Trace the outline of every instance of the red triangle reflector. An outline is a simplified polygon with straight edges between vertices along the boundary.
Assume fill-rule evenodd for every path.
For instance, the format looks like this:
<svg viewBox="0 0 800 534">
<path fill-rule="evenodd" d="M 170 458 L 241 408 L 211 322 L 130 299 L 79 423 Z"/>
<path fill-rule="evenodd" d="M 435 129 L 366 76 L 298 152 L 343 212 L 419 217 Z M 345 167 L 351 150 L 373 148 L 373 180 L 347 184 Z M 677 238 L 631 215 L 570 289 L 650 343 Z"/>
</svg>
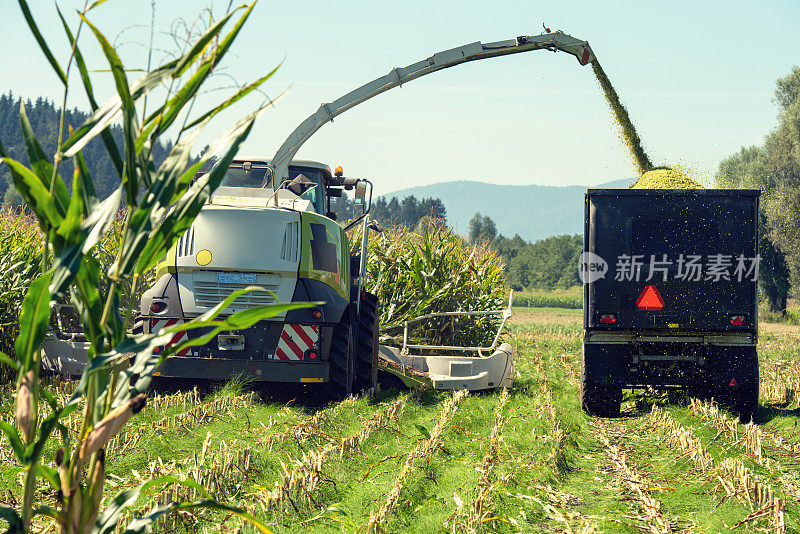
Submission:
<svg viewBox="0 0 800 534">
<path fill-rule="evenodd" d="M 737 387 L 738 385 L 738 383 L 735 378 L 736 377 L 732 378 L 729 384 L 730 387 Z"/>
<path fill-rule="evenodd" d="M 654 285 L 647 285 L 638 298 L 636 303 L 638 308 L 641 310 L 661 310 L 664 305 L 664 301 L 660 294 Z"/>
</svg>

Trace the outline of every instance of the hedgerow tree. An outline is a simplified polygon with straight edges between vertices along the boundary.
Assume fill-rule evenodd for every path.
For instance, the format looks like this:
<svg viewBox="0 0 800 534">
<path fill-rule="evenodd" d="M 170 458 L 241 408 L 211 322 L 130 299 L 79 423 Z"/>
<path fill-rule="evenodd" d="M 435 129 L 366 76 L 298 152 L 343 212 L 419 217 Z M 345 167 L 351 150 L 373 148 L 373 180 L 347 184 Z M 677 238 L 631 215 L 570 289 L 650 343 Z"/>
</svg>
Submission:
<svg viewBox="0 0 800 534">
<path fill-rule="evenodd" d="M 724 187 L 755 187 L 762 190 L 762 228 L 767 240 L 761 243 L 762 258 L 761 283 L 772 308 L 778 311 L 784 311 L 790 276 L 794 290 L 800 289 L 800 67 L 795 66 L 787 76 L 777 81 L 775 101 L 779 108 L 779 125 L 766 136 L 763 146 L 745 148 L 721 162 L 717 175 L 717 184 Z"/>
</svg>

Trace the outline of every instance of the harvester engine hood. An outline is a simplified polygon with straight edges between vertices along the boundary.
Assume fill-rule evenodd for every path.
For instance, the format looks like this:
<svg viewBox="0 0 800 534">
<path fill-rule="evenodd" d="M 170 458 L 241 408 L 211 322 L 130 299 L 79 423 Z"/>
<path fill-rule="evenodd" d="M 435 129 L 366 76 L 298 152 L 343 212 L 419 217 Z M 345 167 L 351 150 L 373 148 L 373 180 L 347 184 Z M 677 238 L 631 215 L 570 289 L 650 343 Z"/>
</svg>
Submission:
<svg viewBox="0 0 800 534">
<path fill-rule="evenodd" d="M 191 227 L 178 242 L 175 254 L 175 261 L 181 306 L 186 317 L 200 315 L 219 303 L 236 290 L 256 285 L 269 291 L 251 291 L 238 298 L 224 313 L 232 313 L 252 307 L 265 305 L 276 301 L 291 302 L 296 285 L 300 260 L 301 217 L 298 212 L 277 208 L 253 208 L 207 205 L 199 214 Z"/>
</svg>

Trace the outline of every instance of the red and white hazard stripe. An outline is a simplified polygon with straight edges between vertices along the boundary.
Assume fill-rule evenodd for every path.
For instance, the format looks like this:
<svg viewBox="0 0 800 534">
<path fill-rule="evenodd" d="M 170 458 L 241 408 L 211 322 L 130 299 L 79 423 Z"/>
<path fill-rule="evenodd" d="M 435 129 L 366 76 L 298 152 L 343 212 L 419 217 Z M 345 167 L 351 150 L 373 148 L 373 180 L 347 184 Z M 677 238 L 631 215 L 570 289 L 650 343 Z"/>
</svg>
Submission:
<svg viewBox="0 0 800 534">
<path fill-rule="evenodd" d="M 283 327 L 275 355 L 282 360 L 303 360 L 305 352 L 309 349 L 316 347 L 319 337 L 319 326 L 315 325 L 301 325 L 287 324 Z"/>
<path fill-rule="evenodd" d="M 175 318 L 168 318 L 162 319 L 150 318 L 150 333 L 158 333 L 163 328 L 168 328 L 183 323 L 183 320 Z M 188 335 L 186 331 L 182 331 L 175 334 L 169 342 L 163 347 L 157 347 L 154 351 L 155 353 L 159 353 L 166 347 L 170 347 L 178 344 L 188 339 Z M 187 347 L 174 354 L 177 356 L 185 356 L 191 353 L 191 347 Z"/>
</svg>

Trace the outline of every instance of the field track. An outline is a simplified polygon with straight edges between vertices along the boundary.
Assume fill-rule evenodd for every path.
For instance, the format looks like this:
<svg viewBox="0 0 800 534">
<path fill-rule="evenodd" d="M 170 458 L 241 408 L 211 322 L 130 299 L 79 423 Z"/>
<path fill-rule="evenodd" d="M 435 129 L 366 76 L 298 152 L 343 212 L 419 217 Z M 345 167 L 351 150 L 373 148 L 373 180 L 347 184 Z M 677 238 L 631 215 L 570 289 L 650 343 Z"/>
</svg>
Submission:
<svg viewBox="0 0 800 534">
<path fill-rule="evenodd" d="M 708 402 L 644 392 L 626 395 L 621 418 L 602 420 L 585 416 L 578 407 L 580 310 L 518 308 L 507 337 L 517 351 L 518 374 L 514 389 L 493 393 L 387 391 L 326 406 L 304 402 L 304 391 L 280 398 L 259 395 L 231 384 L 209 395 L 190 390 L 152 394 L 148 405 L 108 448 L 109 495 L 150 477 L 168 473 L 197 480 L 223 501 L 245 507 L 278 532 L 616 532 L 633 533 L 800 532 L 800 433 L 795 429 L 800 413 L 799 328 L 766 324 L 761 336 L 762 399 L 754 424 L 742 424 L 729 413 Z M 241 525 L 232 517 L 200 512 L 168 518 L 156 531 L 233 531 Z M 0 502 L 15 505 L 18 470 L 0 448 Z M 139 509 L 178 498 L 198 498 L 191 491 L 173 486 L 149 495 Z M 10 419 L 8 391 L 4 391 L 0 418 Z M 52 384 L 55 393 L 65 395 L 69 384 Z"/>
</svg>

